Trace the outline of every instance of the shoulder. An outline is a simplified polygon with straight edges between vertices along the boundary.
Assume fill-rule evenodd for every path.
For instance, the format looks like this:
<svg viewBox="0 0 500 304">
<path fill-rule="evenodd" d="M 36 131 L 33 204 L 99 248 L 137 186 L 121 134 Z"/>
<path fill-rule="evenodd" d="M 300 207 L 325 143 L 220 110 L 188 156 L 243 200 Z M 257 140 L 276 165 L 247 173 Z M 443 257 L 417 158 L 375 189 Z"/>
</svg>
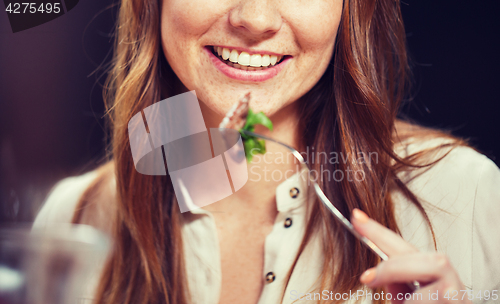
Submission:
<svg viewBox="0 0 500 304">
<path fill-rule="evenodd" d="M 434 136 L 429 138 L 411 138 L 407 139 L 404 145 L 404 150 L 399 150 L 398 155 L 410 161 L 417 167 L 410 167 L 403 170 L 399 173 L 402 180 L 410 186 L 422 190 L 426 189 L 430 191 L 440 187 L 442 193 L 449 193 L 455 190 L 459 190 L 463 194 L 475 194 L 480 184 L 480 180 L 486 175 L 498 175 L 500 171 L 493 161 L 473 148 L 469 146 L 461 140 L 446 136 Z M 488 190 L 497 191 L 494 187 Z M 487 190 L 484 185 L 482 189 Z"/>
<path fill-rule="evenodd" d="M 77 204 L 82 194 L 97 176 L 97 171 L 91 171 L 80 176 L 68 177 L 60 181 L 53 187 L 41 208 L 34 221 L 33 228 L 42 228 L 51 223 L 70 223 L 72 219 Z"/>
<path fill-rule="evenodd" d="M 110 162 L 94 170 L 78 176 L 70 177 L 64 179 L 60 181 L 53 187 L 33 223 L 33 229 L 42 229 L 52 224 L 77 223 L 87 224 L 109 233 L 109 227 L 103 223 L 110 223 L 102 219 L 105 213 L 111 212 L 110 206 L 114 205 L 115 190 L 116 186 L 114 175 L 114 165 Z"/>
<path fill-rule="evenodd" d="M 401 138 L 395 146 L 395 151 L 400 157 L 409 161 L 416 167 L 408 167 L 399 172 L 399 176 L 406 184 L 420 184 L 423 188 L 424 185 L 445 187 L 444 191 L 461 186 L 465 189 L 475 190 L 483 171 L 495 172 L 499 170 L 493 162 L 485 156 L 470 146 L 464 141 L 440 131 L 409 124 L 402 127 Z"/>
<path fill-rule="evenodd" d="M 406 136 L 397 145 L 396 152 L 399 156 L 411 162 L 416 167 L 408 167 L 398 172 L 398 177 L 425 203 L 441 208 L 463 209 L 467 205 L 473 206 L 480 195 L 499 195 L 498 180 L 500 176 L 500 170 L 493 161 L 461 140 L 435 130 L 414 126 L 414 136 Z M 452 206 L 447 206 L 445 202 L 453 202 Z M 405 134 L 412 134 L 411 131 Z"/>
<path fill-rule="evenodd" d="M 448 136 L 434 136 L 428 137 L 406 137 L 404 145 L 400 145 L 399 156 L 412 160 L 419 165 L 431 163 L 431 165 L 420 168 L 410 168 L 399 172 L 398 176 L 416 196 L 424 209 L 433 229 L 437 245 L 437 250 L 447 254 L 465 284 L 475 289 L 493 288 L 490 283 L 500 272 L 500 262 L 496 257 L 500 249 L 500 171 L 493 161 L 469 146 L 460 143 Z M 424 217 L 413 203 L 398 191 L 393 192 L 396 220 L 403 238 L 422 250 L 434 250 L 433 238 Z"/>
</svg>

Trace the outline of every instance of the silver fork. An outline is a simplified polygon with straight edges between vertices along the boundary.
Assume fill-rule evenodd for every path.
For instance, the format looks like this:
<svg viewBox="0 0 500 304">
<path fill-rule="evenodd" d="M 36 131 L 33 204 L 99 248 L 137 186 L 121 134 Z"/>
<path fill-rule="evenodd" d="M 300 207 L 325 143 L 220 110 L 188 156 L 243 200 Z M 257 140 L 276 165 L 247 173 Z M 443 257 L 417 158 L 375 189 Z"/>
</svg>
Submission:
<svg viewBox="0 0 500 304">
<path fill-rule="evenodd" d="M 321 202 L 347 230 L 382 259 L 383 261 L 387 261 L 389 258 L 381 249 L 370 240 L 364 236 L 360 235 L 354 228 L 352 224 L 331 202 L 324 193 L 318 184 L 314 180 L 310 179 L 310 182 L 312 182 L 315 193 Z M 246 135 L 255 137 L 273 142 L 284 147 L 289 150 L 302 166 L 310 172 L 311 169 L 300 153 L 294 148 L 288 145 L 269 137 L 256 133 L 241 129 L 240 132 Z M 420 283 L 416 281 L 412 282 L 408 282 L 407 285 L 412 291 L 414 291 L 420 288 Z"/>
</svg>

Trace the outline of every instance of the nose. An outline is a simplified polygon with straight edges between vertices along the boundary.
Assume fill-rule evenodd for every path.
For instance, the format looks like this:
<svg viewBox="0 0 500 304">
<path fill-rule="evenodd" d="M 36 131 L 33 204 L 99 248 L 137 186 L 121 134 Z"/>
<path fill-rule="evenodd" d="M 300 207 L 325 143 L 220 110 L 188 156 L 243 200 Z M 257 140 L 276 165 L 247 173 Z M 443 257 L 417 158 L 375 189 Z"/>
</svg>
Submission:
<svg viewBox="0 0 500 304">
<path fill-rule="evenodd" d="M 230 12 L 229 17 L 229 21 L 231 25 L 241 31 L 249 33 L 253 35 L 273 34 L 280 30 L 283 22 L 279 10 L 278 1 L 274 0 L 240 0 L 238 4 Z"/>
</svg>

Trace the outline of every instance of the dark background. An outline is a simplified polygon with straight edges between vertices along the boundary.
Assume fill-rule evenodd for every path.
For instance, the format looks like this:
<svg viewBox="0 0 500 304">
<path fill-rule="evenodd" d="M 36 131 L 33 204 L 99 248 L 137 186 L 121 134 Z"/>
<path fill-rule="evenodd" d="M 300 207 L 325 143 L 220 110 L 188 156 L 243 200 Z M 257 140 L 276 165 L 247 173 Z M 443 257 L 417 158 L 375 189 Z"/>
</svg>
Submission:
<svg viewBox="0 0 500 304">
<path fill-rule="evenodd" d="M 104 156 L 103 106 L 100 87 L 104 81 L 103 70 L 95 70 L 109 59 L 112 42 L 111 33 L 116 8 L 105 9 L 113 3 L 107 0 L 82 0 L 75 8 L 63 16 L 43 25 L 13 34 L 2 4 L 0 14 L 0 222 L 32 221 L 52 185 L 63 177 L 80 174 L 96 167 Z M 497 95 L 500 65 L 500 20 L 500 0 L 406 0 L 402 6 L 415 77 L 414 100 L 402 110 L 405 114 L 425 125 L 453 130 L 454 135 L 470 139 L 471 144 L 500 164 L 500 143 L 499 138 L 500 124 L 497 119 L 500 99 Z"/>
</svg>

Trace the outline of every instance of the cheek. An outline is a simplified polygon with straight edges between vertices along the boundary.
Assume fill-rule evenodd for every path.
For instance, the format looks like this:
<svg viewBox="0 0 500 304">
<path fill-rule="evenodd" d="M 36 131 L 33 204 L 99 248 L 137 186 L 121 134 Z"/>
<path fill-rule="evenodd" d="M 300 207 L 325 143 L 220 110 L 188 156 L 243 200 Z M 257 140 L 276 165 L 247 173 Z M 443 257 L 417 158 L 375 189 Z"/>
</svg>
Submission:
<svg viewBox="0 0 500 304">
<path fill-rule="evenodd" d="M 324 55 L 319 52 L 332 49 L 338 29 L 342 12 L 343 0 L 311 0 L 306 4 L 298 4 L 290 9 L 290 24 L 293 28 L 294 33 L 302 52 L 307 53 L 317 53 L 314 55 Z"/>
<path fill-rule="evenodd" d="M 306 7 L 304 5 L 300 11 L 297 7 L 297 13 L 291 24 L 301 54 L 296 63 L 298 74 L 297 74 L 300 79 L 301 86 L 308 90 L 314 86 L 328 68 L 332 57 L 335 41 L 339 26 L 342 12 L 342 0 L 309 0 L 314 3 Z"/>
<path fill-rule="evenodd" d="M 212 23 L 215 16 L 214 12 L 216 5 L 213 5 L 214 0 L 210 1 L 194 0 L 163 0 L 162 17 L 162 25 L 168 25 L 167 30 L 182 32 L 189 35 L 194 35 L 202 33 L 208 29 Z"/>
<path fill-rule="evenodd" d="M 222 13 L 219 5 L 216 5 L 216 0 L 207 1 L 199 0 L 164 0 L 163 3 L 161 17 L 161 36 L 163 48 L 168 60 L 181 60 L 190 56 L 190 53 L 196 51 L 193 47 L 197 42 L 199 37 L 209 30 Z"/>
</svg>

